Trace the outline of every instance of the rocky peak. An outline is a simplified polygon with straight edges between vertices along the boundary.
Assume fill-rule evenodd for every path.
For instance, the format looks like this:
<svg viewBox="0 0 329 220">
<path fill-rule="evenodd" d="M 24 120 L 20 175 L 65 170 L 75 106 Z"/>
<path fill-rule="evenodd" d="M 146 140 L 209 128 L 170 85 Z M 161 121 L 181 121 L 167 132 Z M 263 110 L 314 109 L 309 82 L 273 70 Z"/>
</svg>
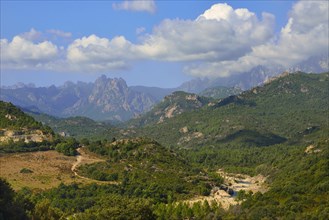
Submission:
<svg viewBox="0 0 329 220">
<path fill-rule="evenodd" d="M 75 86 L 75 84 L 74 83 L 70 81 L 66 81 L 63 86 L 63 88 L 69 88 Z"/>
<path fill-rule="evenodd" d="M 124 91 L 128 89 L 128 87 L 125 81 L 121 78 L 108 78 L 104 75 L 103 75 L 97 79 L 96 80 L 94 84 L 94 88 L 96 89 L 100 89 L 118 91 Z"/>
</svg>

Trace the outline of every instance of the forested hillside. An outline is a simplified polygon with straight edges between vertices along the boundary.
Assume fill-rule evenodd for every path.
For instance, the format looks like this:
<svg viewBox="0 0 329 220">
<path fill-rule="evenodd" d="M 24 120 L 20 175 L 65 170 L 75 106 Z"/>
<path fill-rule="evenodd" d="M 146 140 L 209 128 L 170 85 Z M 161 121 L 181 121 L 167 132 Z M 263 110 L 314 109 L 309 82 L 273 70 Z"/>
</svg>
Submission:
<svg viewBox="0 0 329 220">
<path fill-rule="evenodd" d="M 153 107 L 150 111 L 143 115 L 127 123 L 130 126 L 136 126 L 138 127 L 146 125 L 154 124 L 158 124 L 162 123 L 168 119 L 173 118 L 185 112 L 193 111 L 201 108 L 206 105 L 210 102 L 210 98 L 203 97 L 192 93 L 188 93 L 181 91 L 177 91 L 167 96 L 158 104 Z"/>
<path fill-rule="evenodd" d="M 8 152 L 30 151 L 55 149 L 62 154 L 61 164 L 54 165 L 54 169 L 63 169 L 67 174 L 67 184 L 63 183 L 50 189 L 33 190 L 22 187 L 17 192 L 13 191 L 5 179 L 1 179 L 1 203 L 0 216 L 6 219 L 110 219 L 152 219 L 329 219 L 329 197 L 328 100 L 328 73 L 318 74 L 295 73 L 283 75 L 271 80 L 265 85 L 240 94 L 217 100 L 213 100 L 182 92 L 175 93 L 169 96 L 149 113 L 125 125 L 107 130 L 104 126 L 86 118 L 53 119 L 41 115 L 59 128 L 65 128 L 81 138 L 79 142 L 72 138 L 58 138 L 52 143 L 44 143 L 37 148 L 31 148 L 26 143 L 18 147 L 13 141 L 1 148 L 1 157 L 8 157 Z M 47 130 L 42 124 L 37 122 L 9 103 L 1 103 L 2 125 L 14 129 L 25 128 Z M 236 188 L 239 184 L 250 185 L 251 182 L 243 181 L 238 177 L 247 174 L 253 176 L 262 175 L 264 182 L 254 182 L 260 190 L 247 191 Z M 34 171 L 22 166 L 19 175 L 32 176 Z M 176 106 L 169 116 L 158 122 L 173 106 Z M 98 140 L 84 138 L 93 135 L 100 131 Z M 7 175 L 12 184 L 17 179 Z M 46 184 L 44 176 L 39 184 Z M 225 206 L 223 200 L 232 202 Z M 234 182 L 228 183 L 229 177 Z M 62 179 L 58 176 L 53 178 Z"/>
<path fill-rule="evenodd" d="M 116 129 L 108 123 L 101 122 L 97 122 L 89 118 L 80 116 L 65 118 L 59 118 L 45 114 L 25 110 L 26 113 L 32 116 L 35 120 L 39 121 L 48 126 L 52 128 L 54 132 L 62 136 L 68 136 L 80 139 L 88 137 L 88 139 L 93 139 L 102 138 L 106 133 L 110 133 L 111 129 Z"/>
<path fill-rule="evenodd" d="M 29 129 L 39 129 L 44 131 L 45 132 L 50 132 L 52 131 L 48 128 L 44 126 L 39 122 L 33 119 L 33 117 L 27 115 L 22 111 L 11 103 L 0 101 L 0 127 L 3 129 L 20 129 L 24 128 Z"/>
<path fill-rule="evenodd" d="M 199 93 L 200 96 L 208 97 L 216 99 L 225 98 L 229 96 L 236 95 L 242 93 L 242 91 L 240 88 L 228 87 L 220 86 L 216 86 L 218 87 L 214 87 L 208 88 Z"/>
<path fill-rule="evenodd" d="M 312 133 L 327 126 L 328 110 L 329 101 L 328 88 L 328 73 L 318 74 L 314 74 L 297 73 L 282 76 L 261 87 L 257 87 L 236 96 L 231 96 L 209 104 L 197 111 L 193 111 L 178 115 L 174 118 L 170 118 L 161 123 L 155 125 L 151 124 L 146 124 L 140 129 L 129 127 L 130 135 L 141 135 L 151 137 L 166 145 L 188 147 L 210 145 L 222 145 L 262 146 L 297 140 L 304 134 Z"/>
<path fill-rule="evenodd" d="M 47 142 L 52 141 L 54 137 L 54 134 L 50 127 L 42 125 L 43 124 L 33 119 L 33 117 L 27 115 L 22 111 L 18 108 L 10 103 L 0 101 L 0 151 L 9 151 L 14 150 L 14 148 L 23 150 L 22 147 L 24 146 L 30 149 L 38 146 L 39 147 Z"/>
</svg>

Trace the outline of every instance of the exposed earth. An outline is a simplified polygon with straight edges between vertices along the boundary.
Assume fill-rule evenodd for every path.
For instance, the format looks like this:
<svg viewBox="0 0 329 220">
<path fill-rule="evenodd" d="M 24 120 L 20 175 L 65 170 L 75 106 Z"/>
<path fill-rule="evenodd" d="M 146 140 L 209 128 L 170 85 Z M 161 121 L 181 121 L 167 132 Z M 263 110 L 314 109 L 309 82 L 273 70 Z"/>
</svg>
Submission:
<svg viewBox="0 0 329 220">
<path fill-rule="evenodd" d="M 28 187 L 32 189 L 47 189 L 55 187 L 61 183 L 68 184 L 74 182 L 87 184 L 95 182 L 105 184 L 114 183 L 94 180 L 78 175 L 76 168 L 81 165 L 104 161 L 104 160 L 86 152 L 82 148 L 78 148 L 79 155 L 75 157 L 70 156 L 66 156 L 55 151 L 44 151 L 25 153 L 20 153 L 0 155 L 0 176 L 6 179 L 16 191 L 24 187 Z M 24 169 L 30 172 L 23 172 Z"/>
<path fill-rule="evenodd" d="M 253 193 L 260 192 L 265 193 L 268 189 L 268 188 L 265 182 L 266 181 L 266 177 L 259 175 L 251 177 L 247 175 L 239 174 L 228 173 L 220 169 L 216 172 L 224 178 L 224 182 L 223 186 L 227 186 L 228 188 L 233 190 L 233 193 L 229 194 L 228 190 L 223 190 L 218 187 L 213 188 L 212 193 L 208 196 L 203 196 L 197 197 L 187 201 L 187 202 L 191 204 L 202 201 L 207 201 L 210 205 L 212 202 L 216 202 L 219 204 L 221 204 L 223 209 L 228 210 L 231 205 L 235 205 L 239 203 L 236 199 L 237 193 L 238 191 L 243 190 L 247 192 L 252 191 Z"/>
</svg>

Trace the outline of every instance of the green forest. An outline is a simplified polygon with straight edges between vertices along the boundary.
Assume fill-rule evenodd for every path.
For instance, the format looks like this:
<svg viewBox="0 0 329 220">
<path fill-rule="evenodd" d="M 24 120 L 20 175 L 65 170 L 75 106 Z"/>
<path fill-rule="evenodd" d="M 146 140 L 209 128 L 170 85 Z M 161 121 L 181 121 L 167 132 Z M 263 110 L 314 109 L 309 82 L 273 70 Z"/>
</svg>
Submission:
<svg viewBox="0 0 329 220">
<path fill-rule="evenodd" d="M 262 86 L 231 96 L 218 99 L 198 98 L 192 100 L 183 100 L 188 94 L 178 91 L 158 105 L 150 112 L 127 123 L 115 126 L 96 122 L 84 118 L 62 119 L 43 117 L 49 119 L 49 123 L 43 124 L 9 103 L 0 102 L 0 128 L 18 130 L 23 129 L 39 129 L 54 136 L 52 140 L 38 143 L 11 142 L 0 145 L 0 157 L 21 152 L 34 152 L 44 150 L 55 150 L 70 158 L 79 157 L 80 148 L 100 161 L 82 164 L 75 169 L 79 176 L 94 181 L 88 184 L 75 182 L 68 184 L 63 183 L 50 189 L 33 189 L 25 187 L 15 191 L 7 179 L 0 177 L 0 219 L 170 219 L 325 219 L 329 219 L 329 108 L 328 73 L 318 74 L 297 73 L 278 78 Z M 214 189 L 220 190 L 232 187 L 225 183 L 226 177 L 219 174 L 218 169 L 238 175 L 248 175 L 252 177 L 259 175 L 266 177 L 267 190 L 255 192 L 242 190 L 229 193 L 236 203 L 227 208 L 219 202 L 203 200 L 192 202 L 194 198 L 207 198 L 214 195 Z M 173 104 L 180 107 L 183 111 L 158 123 L 158 112 L 164 113 Z M 72 124 L 71 137 L 63 137 L 55 133 L 60 131 L 59 127 Z M 23 169 L 23 175 L 32 175 Z M 9 119 L 9 115 L 16 120 Z"/>
</svg>

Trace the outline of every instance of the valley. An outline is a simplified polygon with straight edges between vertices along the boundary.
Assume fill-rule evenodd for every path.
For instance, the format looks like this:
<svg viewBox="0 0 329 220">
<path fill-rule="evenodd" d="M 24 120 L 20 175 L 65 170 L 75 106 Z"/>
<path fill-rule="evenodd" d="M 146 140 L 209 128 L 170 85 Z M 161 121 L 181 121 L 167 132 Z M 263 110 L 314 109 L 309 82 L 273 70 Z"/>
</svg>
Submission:
<svg viewBox="0 0 329 220">
<path fill-rule="evenodd" d="M 0 64 L 0 220 L 329 220 L 329 0 L 246 1 L 122 0 L 100 1 L 20 1 L 0 0 L 1 15 Z"/>
<path fill-rule="evenodd" d="M 60 118 L 41 113 L 28 111 L 26 113 L 11 103 L 0 101 L 1 132 L 0 159 L 1 168 L 0 181 L 5 192 L 9 192 L 12 204 L 21 209 L 26 218 L 41 218 L 40 210 L 47 209 L 47 219 L 73 218 L 77 216 L 81 219 L 104 219 L 108 216 L 119 219 L 166 219 L 208 219 L 207 215 L 224 219 L 262 219 L 270 216 L 277 218 L 305 218 L 312 217 L 321 219 L 327 216 L 329 180 L 328 175 L 328 140 L 328 73 L 316 74 L 298 73 L 292 74 L 284 74 L 270 80 L 265 84 L 241 93 L 217 99 L 179 91 L 166 96 L 147 113 L 121 124 L 110 124 L 106 122 L 98 122 L 85 117 Z"/>
</svg>

